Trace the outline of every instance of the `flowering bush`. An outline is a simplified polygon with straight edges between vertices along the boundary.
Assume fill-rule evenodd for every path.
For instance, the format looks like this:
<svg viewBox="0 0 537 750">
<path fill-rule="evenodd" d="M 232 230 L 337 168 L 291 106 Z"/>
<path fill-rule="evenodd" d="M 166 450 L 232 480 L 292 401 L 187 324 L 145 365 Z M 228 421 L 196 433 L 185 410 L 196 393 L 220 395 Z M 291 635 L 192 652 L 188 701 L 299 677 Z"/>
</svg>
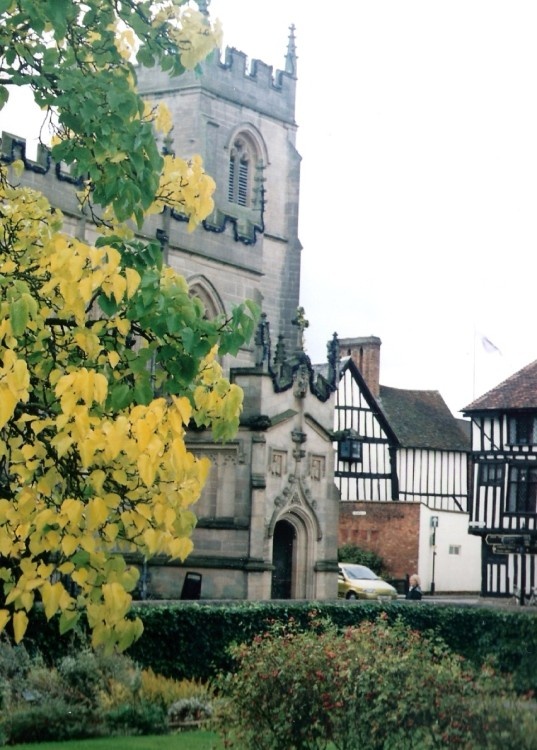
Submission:
<svg viewBox="0 0 537 750">
<path fill-rule="evenodd" d="M 273 627 L 249 644 L 233 648 L 237 671 L 220 678 L 219 724 L 228 746 L 260 750 L 290 749 L 311 750 L 333 746 L 341 750 L 398 750 L 402 748 L 433 748 L 455 747 L 476 750 L 480 748 L 527 749 L 537 747 L 537 719 L 520 699 L 515 700 L 509 686 L 489 669 L 477 672 L 448 650 L 443 642 L 411 630 L 400 621 L 390 625 L 382 616 L 375 622 L 366 622 L 339 633 L 332 625 L 313 620 L 309 632 L 299 632 L 293 625 Z"/>
</svg>

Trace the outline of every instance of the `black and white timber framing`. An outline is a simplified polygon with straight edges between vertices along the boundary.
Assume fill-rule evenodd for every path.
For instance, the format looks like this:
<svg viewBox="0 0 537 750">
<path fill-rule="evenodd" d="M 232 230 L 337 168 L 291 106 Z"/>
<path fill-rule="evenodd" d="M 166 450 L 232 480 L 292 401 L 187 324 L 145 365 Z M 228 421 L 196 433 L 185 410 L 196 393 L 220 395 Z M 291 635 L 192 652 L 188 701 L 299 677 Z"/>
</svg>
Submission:
<svg viewBox="0 0 537 750">
<path fill-rule="evenodd" d="M 537 585 L 537 361 L 527 366 L 466 407 L 463 412 L 472 420 L 472 456 L 474 465 L 473 482 L 474 486 L 470 520 L 470 532 L 482 537 L 482 594 L 490 596 L 507 596 L 519 591 L 527 597 Z"/>
<path fill-rule="evenodd" d="M 335 419 L 335 433 L 338 438 L 335 479 L 343 501 L 366 501 L 379 502 L 400 501 L 424 503 L 429 509 L 468 512 L 468 496 L 467 467 L 470 444 L 467 436 L 437 391 L 413 391 L 380 386 L 378 399 L 373 395 L 355 362 L 350 358 L 342 363 L 340 384 L 336 396 Z M 354 455 L 349 456 L 340 449 L 348 438 L 355 441 Z"/>
</svg>

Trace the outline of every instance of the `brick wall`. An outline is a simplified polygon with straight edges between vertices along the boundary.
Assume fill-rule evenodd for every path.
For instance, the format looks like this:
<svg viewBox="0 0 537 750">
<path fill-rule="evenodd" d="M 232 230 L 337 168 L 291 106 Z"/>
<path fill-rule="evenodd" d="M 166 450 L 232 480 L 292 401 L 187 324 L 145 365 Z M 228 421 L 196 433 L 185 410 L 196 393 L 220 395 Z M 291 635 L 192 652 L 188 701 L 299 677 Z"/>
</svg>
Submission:
<svg viewBox="0 0 537 750">
<path fill-rule="evenodd" d="M 399 579 L 416 572 L 418 568 L 419 534 L 420 504 L 394 502 L 386 503 L 352 502 L 340 502 L 339 539 L 339 546 L 348 543 L 352 543 L 366 550 L 374 552 L 382 558 L 391 577 Z"/>
</svg>

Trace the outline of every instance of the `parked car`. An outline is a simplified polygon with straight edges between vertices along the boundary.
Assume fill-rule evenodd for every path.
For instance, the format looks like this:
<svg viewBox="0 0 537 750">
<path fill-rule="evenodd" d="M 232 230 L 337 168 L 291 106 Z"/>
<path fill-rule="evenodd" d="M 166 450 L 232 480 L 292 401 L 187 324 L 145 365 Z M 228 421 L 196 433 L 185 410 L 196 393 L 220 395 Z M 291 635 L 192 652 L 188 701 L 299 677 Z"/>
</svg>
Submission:
<svg viewBox="0 0 537 750">
<path fill-rule="evenodd" d="M 358 599 L 381 600 L 388 599 L 392 600 L 397 598 L 397 592 L 394 587 L 375 574 L 372 570 L 365 566 L 357 564 L 343 563 L 339 563 L 338 597 L 348 599 Z"/>
</svg>

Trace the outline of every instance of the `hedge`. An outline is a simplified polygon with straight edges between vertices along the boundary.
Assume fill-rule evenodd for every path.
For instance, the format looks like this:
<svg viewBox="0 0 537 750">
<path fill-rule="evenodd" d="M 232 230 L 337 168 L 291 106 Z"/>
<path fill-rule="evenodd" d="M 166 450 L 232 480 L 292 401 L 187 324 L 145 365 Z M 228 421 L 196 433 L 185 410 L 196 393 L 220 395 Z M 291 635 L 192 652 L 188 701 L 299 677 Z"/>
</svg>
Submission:
<svg viewBox="0 0 537 750">
<path fill-rule="evenodd" d="M 140 664 L 168 677 L 208 680 L 220 672 L 233 669 L 233 663 L 228 651 L 230 644 L 250 641 L 255 635 L 264 631 L 270 621 L 284 621 L 292 618 L 306 628 L 313 610 L 320 617 L 325 617 L 341 628 L 376 619 L 384 611 L 391 622 L 399 617 L 413 629 L 430 632 L 442 638 L 452 650 L 478 666 L 490 660 L 499 671 L 513 674 L 515 687 L 520 692 L 537 691 L 537 612 L 532 609 L 519 610 L 469 605 L 456 606 L 398 601 L 393 603 L 358 602 L 249 602 L 217 603 L 213 602 L 141 603 L 136 606 L 136 612 L 144 623 L 144 634 L 127 652 Z M 30 650 L 38 649 L 52 662 L 84 638 L 84 634 L 76 633 L 68 637 L 58 637 L 56 623 L 46 623 L 43 613 L 35 612 L 32 618 L 26 643 Z"/>
</svg>

